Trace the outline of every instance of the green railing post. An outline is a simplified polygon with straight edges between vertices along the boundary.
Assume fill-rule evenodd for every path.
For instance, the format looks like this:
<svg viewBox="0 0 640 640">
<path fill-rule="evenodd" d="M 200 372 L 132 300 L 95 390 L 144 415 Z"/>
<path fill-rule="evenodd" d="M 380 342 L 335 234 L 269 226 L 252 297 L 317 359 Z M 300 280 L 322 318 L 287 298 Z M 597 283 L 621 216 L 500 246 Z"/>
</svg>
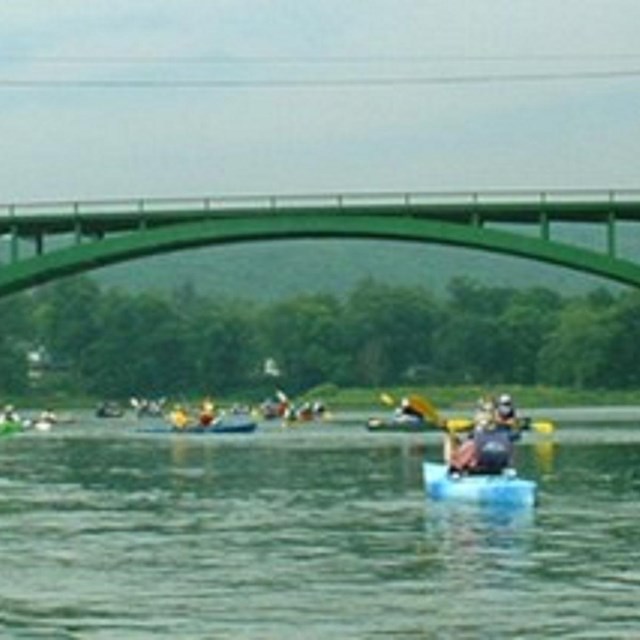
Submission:
<svg viewBox="0 0 640 640">
<path fill-rule="evenodd" d="M 608 255 L 612 257 L 616 257 L 616 233 L 615 222 L 616 220 L 614 212 L 610 212 L 608 216 L 607 227 L 607 247 Z"/>
<path fill-rule="evenodd" d="M 138 226 L 139 230 L 144 231 L 147 227 L 147 223 L 145 213 L 145 202 L 143 199 L 139 199 L 137 207 L 137 211 L 140 217 L 139 216 Z"/>
<path fill-rule="evenodd" d="M 548 213 L 545 207 L 547 199 L 545 192 L 541 192 L 540 197 L 540 204 L 541 208 L 540 215 L 540 237 L 544 240 L 550 240 L 550 225 Z"/>
<path fill-rule="evenodd" d="M 472 226 L 480 228 L 482 225 L 482 219 L 478 207 L 478 193 L 474 191 L 471 195 L 472 207 L 471 222 Z"/>
<path fill-rule="evenodd" d="M 79 209 L 79 205 L 78 201 L 73 203 L 74 227 L 74 239 L 75 245 L 80 245 L 82 242 L 82 230 Z"/>
<path fill-rule="evenodd" d="M 15 220 L 15 206 L 11 204 L 10 209 L 10 216 L 11 220 L 10 233 L 10 263 L 15 264 L 19 259 L 19 252 L 18 231 L 17 226 Z"/>
</svg>

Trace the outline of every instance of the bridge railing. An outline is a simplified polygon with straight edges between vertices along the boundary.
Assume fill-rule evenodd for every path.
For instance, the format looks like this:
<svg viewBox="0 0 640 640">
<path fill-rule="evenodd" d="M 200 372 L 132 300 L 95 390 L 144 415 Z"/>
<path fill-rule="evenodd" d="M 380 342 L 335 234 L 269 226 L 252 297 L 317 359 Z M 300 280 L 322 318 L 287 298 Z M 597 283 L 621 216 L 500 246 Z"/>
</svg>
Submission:
<svg viewBox="0 0 640 640">
<path fill-rule="evenodd" d="M 174 198 L 136 198 L 77 201 L 47 201 L 0 204 L 0 219 L 16 217 L 23 218 L 71 216 L 84 217 L 143 214 L 148 215 L 200 211 L 204 213 L 227 212 L 247 210 L 271 212 L 285 210 L 323 207 L 341 209 L 353 207 L 398 206 L 489 206 L 503 204 L 522 204 L 533 205 L 581 203 L 606 204 L 640 203 L 640 189 L 552 189 L 548 190 L 508 190 L 409 192 L 363 192 L 263 195 L 236 195 Z"/>
</svg>

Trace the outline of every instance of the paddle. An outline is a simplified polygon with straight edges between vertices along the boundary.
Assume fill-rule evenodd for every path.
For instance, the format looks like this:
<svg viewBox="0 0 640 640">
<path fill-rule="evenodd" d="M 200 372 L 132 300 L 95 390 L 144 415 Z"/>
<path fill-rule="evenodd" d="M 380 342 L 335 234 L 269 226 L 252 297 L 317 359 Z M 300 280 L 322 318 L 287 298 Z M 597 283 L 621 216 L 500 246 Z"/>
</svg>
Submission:
<svg viewBox="0 0 640 640">
<path fill-rule="evenodd" d="M 545 435 L 550 435 L 554 433 L 555 428 L 553 422 L 548 420 L 532 420 L 529 418 L 524 418 L 520 420 L 521 424 L 520 428 L 523 430 L 528 430 L 532 429 L 538 433 Z M 473 420 L 469 418 L 452 418 L 446 420 L 446 425 L 449 430 L 454 431 L 462 431 L 471 430 L 474 426 Z"/>
<path fill-rule="evenodd" d="M 438 412 L 434 405 L 428 399 L 416 394 L 412 394 L 407 397 L 410 408 L 424 417 L 426 417 L 432 424 L 443 427 L 445 422 Z M 397 401 L 389 394 L 383 391 L 379 397 L 381 402 L 388 406 L 397 406 Z"/>
<path fill-rule="evenodd" d="M 437 426 L 444 427 L 451 432 L 466 431 L 471 430 L 474 426 L 473 420 L 469 418 L 454 418 L 444 419 L 439 413 L 435 406 L 427 399 L 417 394 L 413 394 L 408 397 L 409 403 L 412 408 L 428 418 L 430 422 Z M 555 428 L 553 422 L 546 420 L 532 420 L 528 417 L 521 420 L 522 424 L 521 428 L 526 430 L 531 429 L 543 435 L 549 435 L 553 434 Z M 382 403 L 388 406 L 396 406 L 397 402 L 390 394 L 383 392 L 379 396 Z"/>
<path fill-rule="evenodd" d="M 445 426 L 445 421 L 431 402 L 425 398 L 416 394 L 413 394 L 408 397 L 410 407 L 419 412 L 424 416 L 425 416 L 434 424 L 438 426 Z"/>
<path fill-rule="evenodd" d="M 552 421 L 546 420 L 532 420 L 529 418 L 523 418 L 523 424 L 522 429 L 532 429 L 538 433 L 545 435 L 550 435 L 554 433 L 555 427 Z"/>
<path fill-rule="evenodd" d="M 387 393 L 383 392 L 384 393 L 381 393 L 379 397 L 381 402 L 386 405 L 389 406 L 393 406 L 397 405 L 395 400 L 392 396 Z"/>
</svg>

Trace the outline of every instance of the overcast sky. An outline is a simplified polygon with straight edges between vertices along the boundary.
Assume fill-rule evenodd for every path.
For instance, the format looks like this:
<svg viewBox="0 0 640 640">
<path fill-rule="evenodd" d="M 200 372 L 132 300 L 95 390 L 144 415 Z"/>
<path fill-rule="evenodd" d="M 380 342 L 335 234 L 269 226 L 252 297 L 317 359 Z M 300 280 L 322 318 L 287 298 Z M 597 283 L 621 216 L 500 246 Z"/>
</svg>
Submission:
<svg viewBox="0 0 640 640">
<path fill-rule="evenodd" d="M 632 188 L 640 186 L 640 45 L 638 41 L 640 2 L 633 0 L 7 0 L 0 6 L 0 201 L 160 196 L 200 196 L 221 194 L 508 188 Z"/>
</svg>

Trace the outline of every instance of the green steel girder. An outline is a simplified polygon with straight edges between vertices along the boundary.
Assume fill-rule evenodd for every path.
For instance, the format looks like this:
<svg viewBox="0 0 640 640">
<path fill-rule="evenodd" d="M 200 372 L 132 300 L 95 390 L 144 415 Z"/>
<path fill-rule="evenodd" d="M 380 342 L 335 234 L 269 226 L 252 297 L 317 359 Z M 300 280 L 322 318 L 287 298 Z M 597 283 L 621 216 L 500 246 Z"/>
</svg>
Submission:
<svg viewBox="0 0 640 640">
<path fill-rule="evenodd" d="M 361 238 L 444 244 L 472 248 L 527 258 L 601 276 L 630 285 L 640 286 L 640 265 L 575 246 L 510 232 L 411 216 L 394 216 L 334 214 L 326 212 L 304 216 L 289 214 L 241 216 L 201 221 L 148 229 L 140 229 L 124 234 L 66 248 L 22 260 L 0 268 L 0 297 L 65 276 L 141 257 L 204 246 L 286 239 L 319 238 Z"/>
</svg>

